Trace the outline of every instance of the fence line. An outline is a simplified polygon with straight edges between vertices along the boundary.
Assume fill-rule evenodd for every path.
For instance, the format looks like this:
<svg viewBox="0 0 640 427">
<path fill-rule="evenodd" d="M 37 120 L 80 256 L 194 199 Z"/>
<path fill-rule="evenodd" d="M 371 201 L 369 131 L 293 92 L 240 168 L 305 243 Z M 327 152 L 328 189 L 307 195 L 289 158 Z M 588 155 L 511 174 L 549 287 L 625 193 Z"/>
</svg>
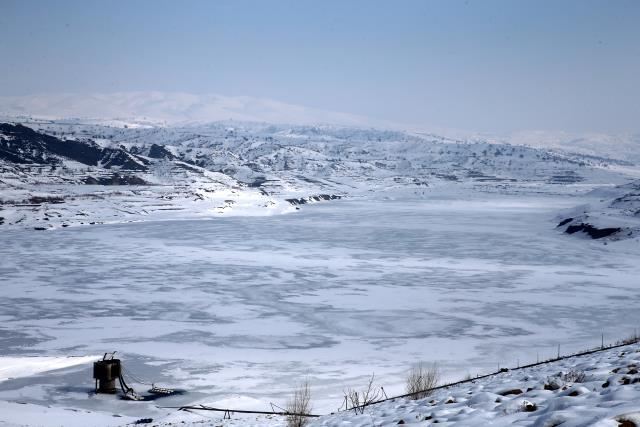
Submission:
<svg viewBox="0 0 640 427">
<path fill-rule="evenodd" d="M 606 346 L 604 344 L 597 348 L 593 349 L 556 357 L 549 359 L 511 368 L 502 368 L 497 371 L 467 379 L 445 384 L 428 389 L 385 398 L 375 401 L 352 407 L 340 412 L 354 411 L 361 410 L 367 407 L 398 399 L 400 399 L 438 390 L 446 389 L 452 387 L 501 374 L 506 372 L 520 370 L 582 356 L 593 354 L 604 351 L 627 346 L 640 342 L 640 338 L 634 335 L 634 338 Z M 325 415 L 313 414 L 299 414 L 287 412 L 240 410 L 210 407 L 203 405 L 188 406 L 163 407 L 159 407 L 165 409 L 178 409 L 179 411 L 200 410 L 219 412 L 224 412 L 224 418 L 230 418 L 231 414 L 235 413 L 268 415 L 287 416 L 301 416 L 305 417 L 316 418 Z M 326 415 L 334 415 L 334 412 Z"/>
<path fill-rule="evenodd" d="M 177 409 L 180 411 L 197 410 L 201 410 L 219 412 L 225 412 L 225 418 L 229 417 L 233 413 L 256 414 L 272 415 L 287 416 L 296 416 L 309 417 L 316 418 L 322 416 L 317 414 L 307 414 L 293 413 L 285 411 L 284 412 L 266 411 L 240 410 L 210 407 L 203 405 L 197 405 L 195 406 L 165 407 L 161 407 L 164 408 Z"/>
<path fill-rule="evenodd" d="M 621 343 L 607 346 L 602 345 L 601 347 L 557 357 L 520 366 L 513 368 L 503 368 L 491 373 L 477 376 L 469 379 L 465 379 L 451 383 L 445 384 L 428 389 L 404 394 L 383 399 L 357 406 L 348 409 L 351 410 L 362 409 L 366 407 L 397 399 L 409 397 L 433 391 L 444 389 L 455 386 L 494 376 L 502 373 L 529 368 L 559 361 L 592 354 L 608 350 L 639 343 L 639 337 L 635 337 L 631 340 L 626 340 Z"/>
</svg>

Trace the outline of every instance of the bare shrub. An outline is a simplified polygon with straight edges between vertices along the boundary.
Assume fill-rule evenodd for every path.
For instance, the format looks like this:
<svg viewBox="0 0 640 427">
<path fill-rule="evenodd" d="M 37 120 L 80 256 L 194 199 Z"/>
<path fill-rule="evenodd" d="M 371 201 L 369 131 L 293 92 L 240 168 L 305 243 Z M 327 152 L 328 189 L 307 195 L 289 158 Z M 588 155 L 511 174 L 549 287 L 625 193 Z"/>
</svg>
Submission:
<svg viewBox="0 0 640 427">
<path fill-rule="evenodd" d="M 585 372 L 577 370 L 571 370 L 571 371 L 564 373 L 561 378 L 564 382 L 573 383 L 582 383 L 586 380 L 586 376 Z"/>
<path fill-rule="evenodd" d="M 374 386 L 375 374 L 372 374 L 367 384 L 366 388 L 359 392 L 356 390 L 349 388 L 345 393 L 345 401 L 352 406 L 351 408 L 347 407 L 347 409 L 353 409 L 355 413 L 364 414 L 365 408 L 369 405 L 380 400 L 383 394 L 381 388 Z"/>
<path fill-rule="evenodd" d="M 287 427 L 303 427 L 307 425 L 309 418 L 304 415 L 309 415 L 312 409 L 311 404 L 311 393 L 309 381 L 306 380 L 302 383 L 301 383 L 295 391 L 293 397 L 288 401 L 286 406 L 287 418 Z"/>
<path fill-rule="evenodd" d="M 421 362 L 411 368 L 406 377 L 406 393 L 410 394 L 409 399 L 416 400 L 424 398 L 432 394 L 433 388 L 437 386 L 440 378 L 440 374 L 437 364 L 434 363 L 428 366 Z"/>
</svg>

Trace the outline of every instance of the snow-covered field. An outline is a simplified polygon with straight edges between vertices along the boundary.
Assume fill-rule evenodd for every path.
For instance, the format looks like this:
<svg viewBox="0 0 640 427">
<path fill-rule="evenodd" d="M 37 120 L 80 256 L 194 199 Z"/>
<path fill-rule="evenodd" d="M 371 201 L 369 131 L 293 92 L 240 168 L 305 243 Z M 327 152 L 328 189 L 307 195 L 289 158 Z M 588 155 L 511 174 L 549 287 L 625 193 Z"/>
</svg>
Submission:
<svg viewBox="0 0 640 427">
<path fill-rule="evenodd" d="M 640 377 L 637 372 L 640 362 L 640 345 L 634 344 L 618 348 L 608 349 L 587 355 L 548 363 L 533 367 L 513 370 L 434 391 L 432 395 L 419 400 L 395 399 L 370 406 L 361 413 L 356 413 L 352 410 L 335 413 L 310 420 L 308 427 L 347 427 L 394 426 L 398 425 L 423 426 L 439 425 L 450 426 L 553 426 L 582 427 L 589 426 L 606 427 L 633 426 L 640 423 Z M 262 426 L 283 427 L 287 424 L 282 417 L 264 415 L 249 417 L 235 413 L 232 420 L 220 420 L 205 411 L 193 410 L 188 413 L 175 413 L 160 421 L 159 426 L 180 425 L 192 427 L 204 426 L 247 427 Z M 210 418 L 203 422 L 202 417 Z"/>
<path fill-rule="evenodd" d="M 431 396 L 418 401 L 397 400 L 370 407 L 364 414 L 356 415 L 352 412 L 322 418 L 309 425 L 326 427 L 347 426 L 359 427 L 403 424 L 418 426 L 436 425 L 455 426 L 560 426 L 572 427 L 595 426 L 620 426 L 625 421 L 635 423 L 626 425 L 637 425 L 640 421 L 640 377 L 637 372 L 640 361 L 640 345 L 629 346 L 525 369 L 502 373 L 489 378 L 437 391 Z"/>
<path fill-rule="evenodd" d="M 496 370 L 498 366 L 514 366 L 556 355 L 558 343 L 562 354 L 599 344 L 603 333 L 606 341 L 629 336 L 640 323 L 638 277 L 640 277 L 640 248 L 636 239 L 608 243 L 564 235 L 554 228 L 558 211 L 589 201 L 586 196 L 516 195 L 471 192 L 459 186 L 431 192 L 419 199 L 389 192 L 385 200 L 360 198 L 307 206 L 301 211 L 286 215 L 102 225 L 54 230 L 45 233 L 12 228 L 1 232 L 0 281 L 0 357 L 93 355 L 117 349 L 127 369 L 139 376 L 186 392 L 152 402 L 122 401 L 112 396 L 94 396 L 90 363 L 0 382 L 0 400 L 96 412 L 99 414 L 85 425 L 122 424 L 145 416 L 160 420 L 175 411 L 158 407 L 222 402 L 225 406 L 270 409 L 269 401 L 283 406 L 297 382 L 308 376 L 313 388 L 315 412 L 334 412 L 342 402 L 344 388 L 358 386 L 373 372 L 389 395 L 403 392 L 403 374 L 415 361 L 439 362 L 446 380 Z M 14 403 L 2 404 L 14 409 L 0 412 L 0 423 L 32 423 L 16 420 Z M 374 417 L 384 424 L 401 409 L 382 409 Z M 406 405 L 407 413 L 413 416 L 441 410 Z M 319 425 L 372 425 L 358 421 L 355 424 L 342 424 L 318 419 Z M 52 417 L 34 423 L 57 425 Z M 118 414 L 125 418 L 110 417 L 103 414 Z"/>
</svg>

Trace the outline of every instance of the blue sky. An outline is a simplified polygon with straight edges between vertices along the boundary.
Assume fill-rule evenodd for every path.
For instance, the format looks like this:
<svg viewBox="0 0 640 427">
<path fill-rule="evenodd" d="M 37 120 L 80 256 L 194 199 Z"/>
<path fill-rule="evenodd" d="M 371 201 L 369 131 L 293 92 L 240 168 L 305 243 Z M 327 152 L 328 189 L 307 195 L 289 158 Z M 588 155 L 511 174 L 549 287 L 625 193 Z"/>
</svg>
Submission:
<svg viewBox="0 0 640 427">
<path fill-rule="evenodd" d="M 640 0 L 578 1 L 472 1 L 327 1 L 135 1 L 60 1 L 0 0 L 0 96 L 66 92 L 84 93 L 157 90 L 262 97 L 322 109 L 353 113 L 396 122 L 490 132 L 539 129 L 577 131 L 640 132 Z"/>
</svg>

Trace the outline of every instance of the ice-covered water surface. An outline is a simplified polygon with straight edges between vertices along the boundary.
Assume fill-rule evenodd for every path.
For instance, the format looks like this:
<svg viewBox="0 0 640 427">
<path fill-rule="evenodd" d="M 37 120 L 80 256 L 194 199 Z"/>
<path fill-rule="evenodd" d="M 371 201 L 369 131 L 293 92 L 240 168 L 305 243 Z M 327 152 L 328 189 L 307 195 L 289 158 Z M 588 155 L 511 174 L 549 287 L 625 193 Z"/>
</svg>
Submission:
<svg viewBox="0 0 640 427">
<path fill-rule="evenodd" d="M 0 355 L 43 354 L 94 354 L 117 349 L 134 371 L 191 392 L 176 399 L 181 403 L 202 398 L 212 401 L 241 395 L 282 404 L 294 384 L 307 375 L 312 382 L 318 411 L 337 410 L 345 387 L 360 385 L 373 371 L 388 393 L 402 392 L 402 372 L 417 360 L 438 361 L 451 378 L 531 361 L 556 354 L 558 342 L 563 353 L 611 339 L 632 333 L 640 323 L 639 301 L 640 251 L 635 241 L 605 244 L 568 237 L 553 229 L 555 211 L 581 201 L 547 195 L 541 197 L 469 195 L 461 199 L 443 197 L 420 200 L 354 200 L 308 206 L 296 214 L 268 217 L 241 217 L 86 227 L 45 232 L 19 231 L 2 232 L 0 250 Z M 63 378 L 0 383 L 0 400 L 59 401 L 65 404 L 104 409 L 106 400 L 86 399 L 91 380 L 88 368 Z M 135 412 L 145 404 L 111 403 L 118 412 Z M 47 393 L 24 392 L 38 386 Z"/>
</svg>

